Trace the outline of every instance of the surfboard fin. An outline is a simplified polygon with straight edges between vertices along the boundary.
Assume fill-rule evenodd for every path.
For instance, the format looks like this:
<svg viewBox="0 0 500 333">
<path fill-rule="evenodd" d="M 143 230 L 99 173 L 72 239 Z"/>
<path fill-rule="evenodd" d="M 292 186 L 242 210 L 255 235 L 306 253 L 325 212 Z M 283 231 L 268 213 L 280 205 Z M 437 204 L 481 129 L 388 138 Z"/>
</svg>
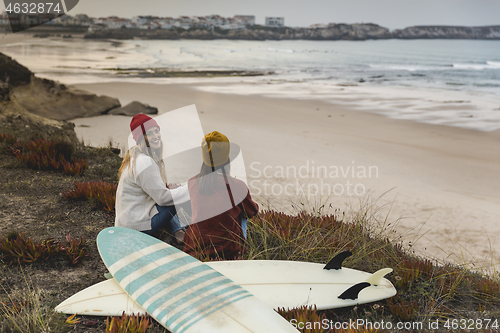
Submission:
<svg viewBox="0 0 500 333">
<path fill-rule="evenodd" d="M 352 255 L 352 252 L 348 251 L 345 251 L 338 254 L 325 265 L 323 269 L 329 270 L 332 269 L 338 270 L 342 268 L 342 264 L 344 260 L 348 257 Z"/>
<path fill-rule="evenodd" d="M 367 282 L 362 282 L 352 286 L 342 293 L 338 298 L 346 300 L 347 299 L 356 300 L 358 297 L 360 291 L 370 286 L 371 286 L 371 284 Z"/>
<path fill-rule="evenodd" d="M 388 274 L 392 272 L 394 270 L 391 268 L 383 268 L 374 273 L 367 279 L 364 281 L 369 283 L 375 286 L 379 285 L 383 277 Z"/>
</svg>

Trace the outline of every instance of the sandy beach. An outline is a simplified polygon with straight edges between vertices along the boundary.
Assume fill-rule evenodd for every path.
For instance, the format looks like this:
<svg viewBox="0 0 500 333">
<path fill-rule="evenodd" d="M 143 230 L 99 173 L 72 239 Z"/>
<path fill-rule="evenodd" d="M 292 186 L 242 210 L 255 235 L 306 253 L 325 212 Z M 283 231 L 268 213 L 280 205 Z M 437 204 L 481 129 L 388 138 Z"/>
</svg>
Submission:
<svg viewBox="0 0 500 333">
<path fill-rule="evenodd" d="M 0 36 L 0 46 L 4 45 L 9 44 L 26 41 L 33 38 L 31 34 L 25 33 L 1 33 Z"/>
<path fill-rule="evenodd" d="M 345 105 L 318 100 L 298 100 L 217 93 L 212 82 L 193 84 L 156 84 L 120 83 L 81 84 L 76 87 L 96 93 L 117 97 L 123 105 L 136 100 L 158 107 L 160 114 L 195 103 L 205 133 L 215 130 L 222 132 L 241 147 L 244 157 L 250 191 L 263 205 L 288 212 L 303 208 L 311 211 L 325 205 L 324 212 L 348 215 L 358 211 L 359 205 L 370 208 L 369 213 L 376 217 L 373 223 L 417 252 L 436 259 L 468 264 L 473 268 L 497 271 L 500 255 L 496 250 L 500 239 L 500 202 L 498 194 L 500 186 L 500 157 L 498 153 L 499 131 L 485 132 L 392 119 L 376 114 L 355 110 Z M 75 120 L 77 134 L 87 143 L 95 145 L 107 145 L 109 141 L 120 148 L 125 149 L 130 117 L 118 116 L 103 116 Z"/>
</svg>

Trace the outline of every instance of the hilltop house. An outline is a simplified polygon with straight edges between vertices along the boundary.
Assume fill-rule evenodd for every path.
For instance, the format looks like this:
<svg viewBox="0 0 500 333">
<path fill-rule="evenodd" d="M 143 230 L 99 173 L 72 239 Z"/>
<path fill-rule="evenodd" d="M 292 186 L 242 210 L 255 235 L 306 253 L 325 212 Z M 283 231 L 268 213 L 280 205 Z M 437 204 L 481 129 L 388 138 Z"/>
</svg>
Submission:
<svg viewBox="0 0 500 333">
<path fill-rule="evenodd" d="M 187 30 L 191 28 L 212 29 L 216 27 L 223 29 L 244 29 L 255 24 L 255 16 L 247 15 L 237 15 L 232 18 L 224 18 L 219 15 L 199 16 L 181 16 L 177 18 L 167 17 L 162 18 L 155 16 L 135 16 L 130 19 L 122 18 L 114 16 L 95 18 L 90 18 L 84 14 L 79 14 L 74 17 L 67 15 L 63 15 L 55 19 L 53 24 L 66 25 L 73 25 L 88 26 L 90 31 L 96 31 L 104 29 L 136 28 L 145 29 L 166 29 L 181 28 Z M 267 25 L 279 26 L 284 24 L 284 18 L 266 18 Z M 268 23 L 267 19 L 271 19 Z"/>
<path fill-rule="evenodd" d="M 88 29 L 89 32 L 93 32 L 107 29 L 107 26 L 103 24 L 99 23 L 91 25 Z"/>
<path fill-rule="evenodd" d="M 255 16 L 245 15 L 235 15 L 234 18 L 236 22 L 235 23 L 240 25 L 244 25 L 247 26 L 247 25 L 251 26 L 255 25 Z"/>
<path fill-rule="evenodd" d="M 266 17 L 265 20 L 265 25 L 269 27 L 283 27 L 284 25 L 284 17 Z"/>
<path fill-rule="evenodd" d="M 226 19 L 218 15 L 209 15 L 211 16 L 206 16 L 207 21 L 213 25 L 214 26 L 220 26 L 226 24 Z"/>
<path fill-rule="evenodd" d="M 133 17 L 132 17 L 131 21 L 137 24 L 137 26 L 140 26 L 144 24 L 148 24 L 152 23 L 154 19 L 159 19 L 158 17 L 148 16 L 135 16 Z"/>
<path fill-rule="evenodd" d="M 0 16 L 0 25 L 20 25 L 26 28 L 35 26 L 43 24 L 54 24 L 52 20 L 55 18 L 55 15 L 50 13 L 40 14 L 16 14 L 14 13 L 8 14 L 4 11 Z"/>
<path fill-rule="evenodd" d="M 234 18 L 230 18 L 226 20 L 226 23 L 218 27 L 225 30 L 234 29 L 245 29 L 246 27 L 247 26 Z"/>
<path fill-rule="evenodd" d="M 75 15 L 75 24 L 84 26 L 88 26 L 92 25 L 92 20 L 85 14 L 79 14 Z"/>
<path fill-rule="evenodd" d="M 62 25 L 64 26 L 68 25 L 72 25 L 73 23 L 73 17 L 64 14 L 58 17 L 54 20 L 56 24 Z"/>
<path fill-rule="evenodd" d="M 156 21 L 160 26 L 161 29 L 171 29 L 175 26 L 176 20 L 170 17 L 166 17 L 164 18 L 160 18 L 160 19 Z"/>
<path fill-rule="evenodd" d="M 152 23 L 145 23 L 137 26 L 139 27 L 137 28 L 145 30 L 156 29 L 156 26 Z"/>
<path fill-rule="evenodd" d="M 119 29 L 125 26 L 126 27 L 130 22 L 130 20 L 128 19 L 118 18 L 114 18 L 104 22 L 105 25 L 110 29 Z"/>
<path fill-rule="evenodd" d="M 95 23 L 104 25 L 106 28 L 111 29 L 119 29 L 124 26 L 126 26 L 130 24 L 130 20 L 117 17 L 118 16 L 111 16 L 109 17 L 103 18 L 99 18 L 95 20 Z"/>
<path fill-rule="evenodd" d="M 31 15 L 27 14 L 22 14 L 20 20 L 21 25 L 26 26 L 35 26 L 39 24 L 39 19 L 38 15 L 34 14 Z"/>
</svg>

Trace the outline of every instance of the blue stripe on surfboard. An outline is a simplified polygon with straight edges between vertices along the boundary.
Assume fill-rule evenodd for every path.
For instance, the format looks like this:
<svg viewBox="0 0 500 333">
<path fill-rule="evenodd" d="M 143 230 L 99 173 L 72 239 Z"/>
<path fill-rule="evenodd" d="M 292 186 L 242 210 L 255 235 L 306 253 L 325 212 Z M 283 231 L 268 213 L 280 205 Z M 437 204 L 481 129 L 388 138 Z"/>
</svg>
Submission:
<svg viewBox="0 0 500 333">
<path fill-rule="evenodd" d="M 103 259 L 108 267 L 125 257 L 135 252 L 160 242 L 160 241 L 153 238 L 156 242 L 152 241 L 152 237 L 140 232 L 128 228 L 118 227 L 111 227 L 105 229 L 100 232 L 97 238 L 97 241 L 100 253 L 104 254 Z M 135 246 L 130 246 L 131 243 Z"/>
<path fill-rule="evenodd" d="M 226 293 L 236 289 L 242 288 L 233 284 L 231 280 L 227 279 L 222 279 L 224 280 L 216 281 L 193 292 L 188 294 L 184 297 L 178 300 L 166 307 L 162 304 L 157 308 L 164 309 L 156 315 L 157 320 L 162 320 L 164 316 L 168 314 L 170 318 L 177 318 L 179 313 L 180 315 L 184 310 L 191 311 L 199 305 L 216 297 L 215 301 L 218 301 L 218 295 L 222 295 L 221 292 Z M 188 304 L 190 305 L 184 308 L 181 306 Z M 210 292 L 215 289 L 220 289 L 215 292 Z M 198 297 L 202 297 L 197 300 L 192 301 Z"/>
<path fill-rule="evenodd" d="M 142 305 L 149 300 L 149 299 L 168 287 L 169 285 L 173 285 L 189 277 L 204 271 L 212 270 L 208 265 L 201 265 L 185 271 L 181 273 L 177 274 L 170 278 L 154 286 L 148 290 L 137 297 L 136 302 Z M 199 278 L 189 282 L 191 288 L 198 284 L 210 280 L 205 276 Z M 170 298 L 183 291 L 176 288 L 165 295 L 169 295 Z M 210 274 L 215 274 L 210 279 L 221 276 L 221 274 L 217 272 Z M 178 290 L 178 293 L 172 293 Z"/>
<path fill-rule="evenodd" d="M 116 272 L 114 274 L 115 279 L 119 282 L 127 276 L 143 267 L 156 261 L 180 252 L 174 248 L 165 248 L 141 257 L 135 261 L 128 264 L 124 267 L 120 269 Z M 197 259 L 191 258 L 194 259 L 190 262 Z"/>
<path fill-rule="evenodd" d="M 210 295 L 199 300 L 199 304 L 195 304 L 178 312 L 166 320 L 166 324 L 172 327 L 173 330 L 177 330 L 192 321 L 198 321 L 208 316 L 206 315 L 211 309 L 224 307 L 232 303 L 242 295 L 250 295 L 246 290 L 240 290 L 236 288 L 226 288 L 220 291 L 223 293 L 214 301 L 210 303 L 211 299 Z M 224 298 L 220 296 L 225 295 Z"/>
<path fill-rule="evenodd" d="M 211 280 L 218 278 L 222 276 L 219 272 L 213 272 L 188 282 L 174 289 L 156 300 L 151 304 L 147 308 L 148 312 L 152 313 L 159 307 L 171 299 L 184 292 L 189 289 L 193 288 L 202 283 L 208 282 Z M 208 290 L 213 289 L 213 284 L 210 284 L 193 292 L 182 298 L 178 301 L 175 302 L 170 306 L 165 309 L 171 309 L 168 311 L 173 311 L 176 307 L 197 296 L 201 293 Z M 219 282 L 219 284 L 225 284 L 233 282 L 228 279 L 225 279 Z M 159 292 L 160 291 L 165 288 L 158 288 Z"/>
<path fill-rule="evenodd" d="M 172 325 L 172 330 L 176 331 L 185 325 L 187 326 L 182 329 L 184 330 L 188 327 L 193 325 L 197 322 L 207 317 L 211 314 L 223 308 L 244 298 L 252 296 L 246 290 L 242 290 L 219 299 L 215 302 L 207 304 L 200 309 L 194 313 L 190 315 L 174 325 L 175 320 L 182 315 L 177 315 L 175 319 L 170 317 L 167 321 L 167 326 Z M 189 311 L 184 311 L 183 315 L 189 313 Z"/>
<path fill-rule="evenodd" d="M 167 326 L 171 325 L 174 322 L 182 316 L 190 312 L 196 311 L 194 312 L 197 313 L 201 312 L 206 308 L 214 306 L 219 306 L 224 302 L 226 298 L 230 298 L 233 294 L 226 296 L 222 296 L 225 294 L 235 290 L 241 289 L 241 292 L 249 293 L 243 289 L 239 286 L 231 283 L 232 281 L 228 281 L 232 284 L 225 288 L 207 295 L 179 311 L 174 310 L 181 305 L 186 302 L 181 300 L 168 307 L 158 314 L 156 318 L 161 321 L 165 315 L 169 314 L 169 318 L 167 321 Z M 225 280 L 223 284 L 221 280 L 221 283 L 216 283 L 213 285 L 205 287 L 205 291 L 209 291 L 210 289 L 214 289 L 215 285 L 219 286 L 229 283 Z M 201 309 L 200 308 L 204 303 L 209 303 Z"/>
<path fill-rule="evenodd" d="M 182 333 L 184 332 L 192 326 L 204 318 L 205 318 L 228 305 L 237 302 L 241 300 L 252 296 L 251 294 L 247 293 L 248 294 L 244 294 L 238 298 L 227 302 L 226 303 L 221 305 L 202 315 L 201 315 L 197 318 L 195 318 L 194 315 L 190 317 L 194 317 L 192 318 L 190 319 L 193 321 L 186 326 L 178 331 L 178 333 Z M 237 294 L 241 295 L 241 292 Z M 178 326 L 180 325 L 176 325 L 176 329 Z"/>
<path fill-rule="evenodd" d="M 129 295 L 133 295 L 137 290 L 149 282 L 159 278 L 165 275 L 165 280 L 160 281 L 158 284 L 162 283 L 164 289 L 166 285 L 172 285 L 193 275 L 211 269 L 208 265 L 199 265 L 178 273 L 174 276 L 168 277 L 169 272 L 190 263 L 185 258 L 181 258 L 164 265 L 163 265 L 145 274 L 127 285 L 124 289 Z M 137 297 L 137 300 L 144 295 L 151 294 L 151 297 L 158 292 L 158 291 L 155 285 Z"/>
</svg>

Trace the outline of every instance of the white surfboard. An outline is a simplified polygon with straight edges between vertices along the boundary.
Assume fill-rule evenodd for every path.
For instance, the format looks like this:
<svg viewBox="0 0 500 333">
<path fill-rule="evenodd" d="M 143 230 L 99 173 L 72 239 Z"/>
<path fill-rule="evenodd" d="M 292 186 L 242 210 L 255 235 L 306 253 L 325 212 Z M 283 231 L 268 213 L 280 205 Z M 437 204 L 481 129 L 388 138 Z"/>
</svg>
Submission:
<svg viewBox="0 0 500 333">
<path fill-rule="evenodd" d="M 101 257 L 121 289 L 135 302 L 159 323 L 173 333 L 235 333 L 252 332 L 257 333 L 298 332 L 294 327 L 270 307 L 258 299 L 249 292 L 216 270 L 170 245 L 145 234 L 131 229 L 119 227 L 110 227 L 100 232 L 97 238 L 97 244 Z"/>
<path fill-rule="evenodd" d="M 325 309 L 352 306 L 376 301 L 394 296 L 396 291 L 392 283 L 383 277 L 393 270 L 389 268 L 383 269 L 373 274 L 353 269 L 345 268 L 326 270 L 322 264 L 304 262 L 256 260 L 252 261 L 244 260 L 240 261 L 225 261 L 211 262 L 205 263 L 226 276 L 275 309 L 314 305 L 320 310 Z M 119 286 L 113 278 L 87 288 L 69 298 L 56 307 L 56 311 L 69 314 L 75 313 L 88 315 L 119 316 L 124 312 L 128 314 L 144 314 L 145 310 L 134 302 Z M 370 285 L 360 291 L 355 299 L 342 299 L 338 297 L 351 287 L 367 280 Z"/>
</svg>

